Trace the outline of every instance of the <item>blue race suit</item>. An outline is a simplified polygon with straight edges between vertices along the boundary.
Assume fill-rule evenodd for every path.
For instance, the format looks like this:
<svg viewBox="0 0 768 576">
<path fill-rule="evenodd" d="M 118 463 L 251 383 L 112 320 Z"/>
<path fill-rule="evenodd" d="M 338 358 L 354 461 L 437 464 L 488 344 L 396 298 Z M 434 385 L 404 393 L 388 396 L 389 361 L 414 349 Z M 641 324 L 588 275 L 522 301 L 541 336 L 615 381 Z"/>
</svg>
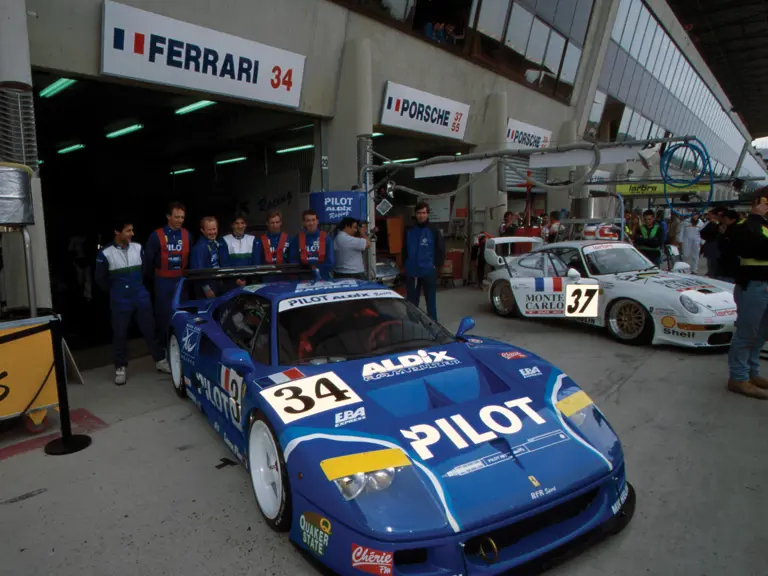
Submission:
<svg viewBox="0 0 768 576">
<path fill-rule="evenodd" d="M 406 274 L 406 296 L 409 301 L 418 307 L 420 299 L 420 295 L 423 289 L 429 315 L 433 320 L 437 320 L 436 302 L 437 272 L 442 267 L 445 256 L 444 241 L 441 233 L 428 223 L 416 224 L 407 230 L 404 239 L 402 252 Z"/>
<path fill-rule="evenodd" d="M 260 237 L 260 248 L 256 262 L 257 265 L 268 264 L 275 264 L 280 265 L 284 263 L 289 263 L 294 262 L 291 258 L 290 250 L 293 243 L 286 233 L 279 232 L 274 234 L 267 233 Z M 280 247 L 282 243 L 282 251 L 280 256 Z"/>
<path fill-rule="evenodd" d="M 191 249 L 191 237 L 187 229 L 172 230 L 169 225 L 157 230 L 150 235 L 147 244 L 144 260 L 145 274 L 154 276 L 154 302 L 156 325 L 160 346 L 164 349 L 167 338 L 167 333 L 172 314 L 171 305 L 175 288 L 185 269 L 188 267 L 188 256 Z"/>
<path fill-rule="evenodd" d="M 192 249 L 190 256 L 190 268 L 194 270 L 212 269 L 226 267 L 231 265 L 229 254 L 226 243 L 222 239 L 214 240 L 210 240 L 202 236 Z M 195 296 L 198 300 L 206 298 L 205 292 L 206 288 L 210 288 L 214 292 L 215 296 L 219 296 L 225 291 L 225 283 L 219 280 L 201 280 L 195 282 Z"/>
<path fill-rule="evenodd" d="M 144 254 L 141 245 L 136 242 L 123 246 L 113 243 L 100 250 L 96 258 L 95 279 L 98 285 L 109 293 L 113 334 L 113 347 L 114 363 L 116 368 L 124 367 L 128 365 L 127 344 L 129 327 L 134 314 L 145 341 L 153 358 L 156 362 L 164 358 L 164 354 L 156 339 L 154 321 L 150 296 L 143 283 L 142 267 Z"/>
<path fill-rule="evenodd" d="M 236 267 L 251 266 L 257 264 L 260 257 L 261 246 L 259 241 L 255 236 L 248 234 L 238 237 L 233 234 L 229 234 L 222 238 L 225 244 L 229 254 L 230 262 L 231 266 Z"/>
<path fill-rule="evenodd" d="M 313 233 L 309 233 L 303 230 L 292 240 L 290 248 L 290 261 L 317 266 L 323 278 L 331 278 L 331 272 L 335 266 L 334 245 L 333 238 L 323 231 L 319 230 Z"/>
</svg>

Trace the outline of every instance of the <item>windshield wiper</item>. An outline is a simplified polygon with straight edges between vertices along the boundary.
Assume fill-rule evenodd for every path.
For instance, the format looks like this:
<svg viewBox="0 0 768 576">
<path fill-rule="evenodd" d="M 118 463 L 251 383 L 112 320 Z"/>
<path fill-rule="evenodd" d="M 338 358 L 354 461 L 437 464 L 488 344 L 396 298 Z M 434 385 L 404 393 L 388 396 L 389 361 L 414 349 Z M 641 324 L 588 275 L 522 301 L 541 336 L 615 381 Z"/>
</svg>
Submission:
<svg viewBox="0 0 768 576">
<path fill-rule="evenodd" d="M 349 359 L 345 356 L 325 356 L 323 357 L 316 357 L 305 360 L 297 362 L 298 365 L 318 365 L 330 363 L 335 363 L 347 361 Z"/>
</svg>

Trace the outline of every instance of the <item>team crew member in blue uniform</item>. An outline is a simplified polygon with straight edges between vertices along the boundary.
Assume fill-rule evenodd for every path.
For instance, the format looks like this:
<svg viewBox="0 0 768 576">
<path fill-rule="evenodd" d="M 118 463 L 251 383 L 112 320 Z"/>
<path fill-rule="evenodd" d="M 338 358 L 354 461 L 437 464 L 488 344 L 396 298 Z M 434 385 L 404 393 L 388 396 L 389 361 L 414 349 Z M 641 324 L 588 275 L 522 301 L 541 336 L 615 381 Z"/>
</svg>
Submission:
<svg viewBox="0 0 768 576">
<path fill-rule="evenodd" d="M 109 293 L 113 334 L 113 348 L 115 371 L 115 384 L 122 385 L 126 383 L 127 349 L 128 330 L 134 315 L 156 365 L 157 370 L 169 373 L 170 369 L 163 352 L 156 339 L 152 307 L 149 294 L 143 283 L 143 275 L 142 270 L 144 254 L 140 244 L 132 242 L 134 227 L 130 221 L 120 220 L 114 228 L 115 240 L 99 252 L 96 259 L 95 280 L 100 287 Z"/>
<path fill-rule="evenodd" d="M 169 205 L 167 212 L 167 225 L 151 234 L 148 239 L 144 261 L 145 275 L 150 275 L 154 277 L 154 298 L 155 320 L 160 345 L 164 350 L 171 317 L 171 303 L 176 285 L 183 272 L 188 266 L 189 255 L 191 248 L 191 236 L 188 230 L 182 228 L 185 217 L 185 206 L 178 202 L 174 202 Z"/>
<path fill-rule="evenodd" d="M 402 253 L 406 274 L 406 296 L 409 301 L 418 307 L 422 290 L 426 301 L 428 314 L 433 320 L 437 320 L 436 302 L 437 272 L 443 266 L 445 255 L 444 240 L 439 230 L 428 222 L 429 209 L 427 204 L 422 201 L 417 204 L 415 210 L 416 224 L 407 229 L 403 244 Z"/>
<path fill-rule="evenodd" d="M 261 236 L 260 240 L 261 256 L 254 262 L 258 265 L 263 264 L 275 264 L 279 265 L 290 262 L 290 250 L 292 243 L 289 238 L 288 234 L 281 232 L 282 216 L 280 210 L 271 210 L 267 216 L 267 233 Z"/>
<path fill-rule="evenodd" d="M 201 237 L 192 249 L 190 258 L 191 262 L 190 268 L 194 270 L 229 267 L 231 263 L 226 243 L 218 237 L 218 222 L 216 218 L 211 216 L 207 216 L 201 219 L 200 227 Z M 214 298 L 222 294 L 224 290 L 224 283 L 218 280 L 202 280 L 195 283 L 196 298 Z"/>
<path fill-rule="evenodd" d="M 318 267 L 322 276 L 328 279 L 335 265 L 334 248 L 333 242 L 326 232 L 319 230 L 319 222 L 317 214 L 313 209 L 303 211 L 303 218 L 304 230 L 297 235 L 290 248 L 291 261 Z"/>
</svg>

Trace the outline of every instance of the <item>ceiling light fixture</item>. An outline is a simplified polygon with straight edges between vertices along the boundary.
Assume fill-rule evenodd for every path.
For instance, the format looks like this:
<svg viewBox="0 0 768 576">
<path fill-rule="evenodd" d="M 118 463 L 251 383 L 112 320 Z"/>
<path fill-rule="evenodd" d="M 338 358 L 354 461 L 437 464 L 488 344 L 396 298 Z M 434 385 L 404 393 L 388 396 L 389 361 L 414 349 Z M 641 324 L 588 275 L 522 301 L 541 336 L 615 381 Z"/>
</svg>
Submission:
<svg viewBox="0 0 768 576">
<path fill-rule="evenodd" d="M 184 168 L 186 169 L 181 169 L 173 171 L 170 172 L 171 175 L 177 175 L 194 172 L 196 170 L 193 168 Z"/>
<path fill-rule="evenodd" d="M 385 135 L 382 133 L 372 133 L 371 137 L 376 138 L 374 137 L 379 137 Z"/>
<path fill-rule="evenodd" d="M 60 154 L 64 154 L 75 151 L 85 148 L 85 145 L 81 144 L 76 144 L 61 149 L 56 153 Z"/>
<path fill-rule="evenodd" d="M 234 163 L 244 161 L 248 158 L 244 156 L 240 157 L 232 158 L 228 159 L 220 160 L 215 163 L 218 165 L 222 165 Z"/>
<path fill-rule="evenodd" d="M 400 163 L 415 162 L 419 160 L 420 159 L 413 157 L 415 158 L 408 158 L 400 159 L 392 161 L 386 161 L 382 163 L 384 164 L 396 163 Z"/>
<path fill-rule="evenodd" d="M 306 124 L 308 125 L 304 125 L 297 127 L 293 128 L 289 131 L 298 131 L 303 130 L 314 127 L 314 124 Z"/>
<path fill-rule="evenodd" d="M 106 134 L 106 138 L 116 138 L 120 136 L 132 133 L 140 130 L 144 128 L 143 124 L 135 124 Z"/>
<path fill-rule="evenodd" d="M 207 100 L 202 100 L 197 102 L 181 108 L 176 110 L 174 114 L 181 115 L 186 114 L 216 104 L 216 102 Z"/>
<path fill-rule="evenodd" d="M 55 95 L 74 84 L 77 80 L 65 78 L 60 78 L 43 89 L 38 95 L 42 98 L 47 98 L 51 97 Z"/>
<path fill-rule="evenodd" d="M 314 144 L 307 144 L 309 145 L 305 145 L 294 147 L 278 150 L 277 149 L 276 154 L 281 154 L 311 149 L 314 148 Z"/>
</svg>

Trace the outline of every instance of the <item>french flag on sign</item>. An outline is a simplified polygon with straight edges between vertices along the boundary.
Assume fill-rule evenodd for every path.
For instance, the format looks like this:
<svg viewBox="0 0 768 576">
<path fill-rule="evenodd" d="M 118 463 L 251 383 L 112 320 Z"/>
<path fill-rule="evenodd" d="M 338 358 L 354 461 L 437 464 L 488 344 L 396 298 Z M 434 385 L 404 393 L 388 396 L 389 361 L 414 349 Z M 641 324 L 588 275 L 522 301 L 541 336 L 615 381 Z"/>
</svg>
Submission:
<svg viewBox="0 0 768 576">
<path fill-rule="evenodd" d="M 306 376 L 297 368 L 293 368 L 279 373 L 273 374 L 262 380 L 266 383 L 276 384 L 280 384 L 302 378 Z"/>
<path fill-rule="evenodd" d="M 115 27 L 113 30 L 113 49 L 122 51 L 125 50 L 126 38 L 126 31 L 123 29 Z M 141 55 L 145 54 L 145 45 L 146 39 L 145 34 L 139 33 L 134 33 L 131 38 L 132 42 L 132 47 L 133 53 Z"/>
<path fill-rule="evenodd" d="M 540 278 L 535 278 L 535 292 L 562 292 L 562 278 L 558 277 L 550 278 L 542 278 L 538 277 Z"/>
</svg>

